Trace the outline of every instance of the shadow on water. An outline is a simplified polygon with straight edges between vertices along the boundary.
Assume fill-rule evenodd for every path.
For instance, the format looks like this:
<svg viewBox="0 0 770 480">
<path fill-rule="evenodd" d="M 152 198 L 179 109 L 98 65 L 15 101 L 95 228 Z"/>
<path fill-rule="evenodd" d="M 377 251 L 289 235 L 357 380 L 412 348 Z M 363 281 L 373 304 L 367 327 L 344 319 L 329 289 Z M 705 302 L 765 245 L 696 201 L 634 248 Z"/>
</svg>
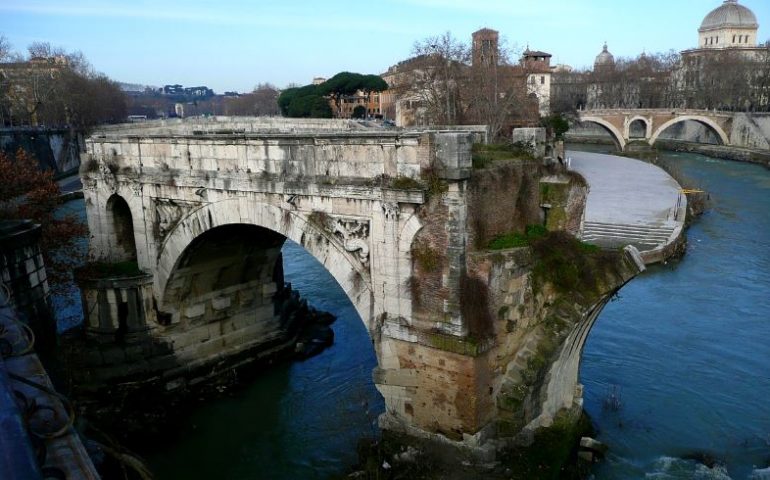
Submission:
<svg viewBox="0 0 770 480">
<path fill-rule="evenodd" d="M 159 479 L 303 479 L 324 478 L 346 472 L 358 460 L 356 446 L 361 438 L 378 436 L 377 418 L 384 410 L 384 401 L 372 382 L 372 370 L 376 365 L 376 359 L 368 332 L 350 300 L 323 266 L 297 244 L 287 240 L 283 248 L 285 278 L 314 308 L 334 314 L 337 318 L 334 324 L 335 342 L 332 347 L 307 360 L 281 364 L 265 369 L 247 385 L 196 405 L 194 398 L 190 418 L 158 441 L 150 441 L 151 447 L 139 450 Z M 81 322 L 83 310 L 76 290 L 72 297 L 53 298 L 60 332 Z M 61 206 L 61 214 L 76 213 L 85 223 L 85 208 L 82 199 Z M 87 242 L 84 238 L 80 248 L 87 249 Z"/>
<path fill-rule="evenodd" d="M 376 419 L 384 410 L 384 402 L 373 384 L 371 372 L 376 363 L 371 341 L 362 321 L 343 291 L 317 261 L 296 244 L 287 241 L 283 249 L 286 280 L 316 308 L 333 313 L 338 319 L 332 326 L 335 332 L 335 345 L 309 360 L 275 366 L 263 372 L 248 386 L 232 393 L 229 397 L 213 400 L 197 407 L 188 422 L 167 446 L 150 453 L 142 452 L 159 479 L 243 479 L 266 478 L 275 479 L 324 478 L 347 471 L 357 460 L 356 447 L 359 438 L 377 435 Z"/>
</svg>

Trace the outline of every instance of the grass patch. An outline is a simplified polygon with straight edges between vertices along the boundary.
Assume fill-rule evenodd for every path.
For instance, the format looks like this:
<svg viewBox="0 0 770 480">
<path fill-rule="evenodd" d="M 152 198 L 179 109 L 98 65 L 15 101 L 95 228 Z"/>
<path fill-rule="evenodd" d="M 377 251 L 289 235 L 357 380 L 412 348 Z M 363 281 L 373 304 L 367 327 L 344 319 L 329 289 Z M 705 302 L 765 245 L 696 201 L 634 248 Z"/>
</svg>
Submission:
<svg viewBox="0 0 770 480">
<path fill-rule="evenodd" d="M 533 269 L 533 276 L 537 284 L 546 283 L 552 284 L 558 292 L 565 294 L 596 294 L 601 293 L 603 281 L 609 273 L 616 271 L 621 252 L 603 251 L 598 247 L 584 243 L 564 231 L 548 232 L 548 233 L 532 242 L 532 247 L 537 259 L 536 263 Z"/>
<path fill-rule="evenodd" d="M 493 250 L 499 250 L 522 247 L 529 246 L 534 241 L 542 237 L 548 233 L 545 227 L 541 225 L 528 225 L 526 229 L 525 233 L 507 233 L 496 237 L 488 244 L 488 249 Z"/>
<path fill-rule="evenodd" d="M 535 158 L 529 150 L 522 146 L 511 144 L 474 144 L 472 150 L 472 163 L 474 169 L 483 169 L 498 161 L 522 160 L 527 161 L 535 160 Z"/>
<path fill-rule="evenodd" d="M 389 187 L 393 189 L 403 190 L 407 190 L 424 189 L 424 185 L 419 181 L 409 177 L 403 176 L 399 176 L 389 181 Z"/>
</svg>

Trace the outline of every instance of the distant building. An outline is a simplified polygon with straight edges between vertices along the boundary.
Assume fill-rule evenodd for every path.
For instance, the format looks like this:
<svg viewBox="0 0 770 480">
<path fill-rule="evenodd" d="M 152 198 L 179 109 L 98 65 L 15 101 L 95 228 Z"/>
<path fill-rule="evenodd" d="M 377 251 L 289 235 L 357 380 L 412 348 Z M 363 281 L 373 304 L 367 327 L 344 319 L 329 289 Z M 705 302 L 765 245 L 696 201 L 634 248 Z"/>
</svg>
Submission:
<svg viewBox="0 0 770 480">
<path fill-rule="evenodd" d="M 766 79 L 770 62 L 770 46 L 756 44 L 759 24 L 754 13 L 736 0 L 725 0 L 722 4 L 707 14 L 698 30 L 698 47 L 681 52 L 682 64 L 675 76 L 677 87 L 683 94 L 684 107 L 692 104 L 697 96 L 697 92 L 715 82 L 731 82 L 742 76 L 749 77 L 754 91 L 742 99 L 733 99 L 721 108 L 755 109 L 767 107 L 770 88 Z"/>
<path fill-rule="evenodd" d="M 479 65 L 493 66 L 499 64 L 499 32 L 488 28 L 482 28 L 472 34 L 472 64 Z"/>
<path fill-rule="evenodd" d="M 499 32 L 488 28 L 482 28 L 472 34 L 470 65 L 454 62 L 451 67 L 463 71 L 462 75 L 469 79 L 474 75 L 481 75 L 488 79 L 491 74 L 500 82 L 501 89 L 499 95 L 516 91 L 520 92 L 522 97 L 533 101 L 522 101 L 523 118 L 550 114 L 551 77 L 552 71 L 550 63 L 552 57 L 549 53 L 527 49 L 516 64 L 510 64 L 501 59 L 499 47 Z M 390 67 L 382 76 L 390 88 L 381 95 L 381 110 L 386 118 L 395 120 L 396 125 L 401 126 L 424 125 L 431 121 L 425 99 L 430 96 L 427 90 L 421 91 L 416 85 L 425 85 L 433 78 L 435 83 L 439 83 L 441 75 L 436 75 L 436 54 L 413 57 Z M 521 117 L 518 121 L 533 123 L 536 119 L 525 120 Z M 534 108 L 529 107 L 534 101 Z"/>
<path fill-rule="evenodd" d="M 767 110 L 770 99 L 770 45 L 757 45 L 758 23 L 755 13 L 735 0 L 724 0 L 722 4 L 707 13 L 698 29 L 698 47 L 680 52 L 678 64 L 661 66 L 660 59 L 654 59 L 643 53 L 632 61 L 619 66 L 606 43 L 596 57 L 591 71 L 555 74 L 551 97 L 557 99 L 558 111 L 564 111 L 576 108 L 702 108 L 728 110 Z"/>
<path fill-rule="evenodd" d="M 527 75 L 527 91 L 529 96 L 537 99 L 540 116 L 546 116 L 550 114 L 551 81 L 552 73 L 552 69 L 550 63 L 552 55 L 548 53 L 540 51 L 533 51 L 528 48 L 524 53 L 521 60 L 524 73 Z"/>
</svg>

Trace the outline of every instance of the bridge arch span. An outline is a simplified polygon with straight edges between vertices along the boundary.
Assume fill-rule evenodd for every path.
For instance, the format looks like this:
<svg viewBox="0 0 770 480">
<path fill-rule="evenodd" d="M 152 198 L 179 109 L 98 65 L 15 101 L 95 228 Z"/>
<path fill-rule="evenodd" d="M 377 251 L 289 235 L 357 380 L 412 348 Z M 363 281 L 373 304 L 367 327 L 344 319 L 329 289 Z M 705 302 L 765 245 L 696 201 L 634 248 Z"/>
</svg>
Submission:
<svg viewBox="0 0 770 480">
<path fill-rule="evenodd" d="M 622 133 L 613 125 L 609 122 L 599 117 L 591 116 L 581 117 L 581 122 L 591 122 L 599 125 L 606 129 L 610 133 L 618 148 L 620 152 L 624 151 L 626 145 L 626 141 Z"/>
<path fill-rule="evenodd" d="M 158 257 L 158 269 L 154 279 L 153 291 L 161 309 L 165 306 L 165 299 L 168 283 L 188 248 L 196 238 L 219 227 L 235 225 L 244 225 L 261 227 L 281 235 L 300 245 L 323 265 L 343 289 L 354 306 L 369 332 L 373 332 L 374 326 L 373 300 L 371 282 L 368 270 L 347 251 L 331 235 L 299 213 L 272 205 L 240 198 L 234 198 L 208 204 L 190 213 L 175 226 L 161 246 Z"/>
<path fill-rule="evenodd" d="M 643 138 L 650 138 L 652 131 L 652 122 L 647 118 L 643 116 L 639 115 L 635 115 L 629 119 L 625 127 L 625 138 L 631 139 L 634 138 L 640 138 L 632 136 L 633 131 L 633 127 L 636 122 L 641 122 L 644 126 L 644 134 Z"/>
<path fill-rule="evenodd" d="M 653 146 L 661 134 L 668 128 L 678 123 L 689 120 L 694 121 L 711 128 L 720 138 L 723 145 L 730 145 L 729 137 L 721 127 L 714 121 L 708 117 L 697 115 L 682 115 L 668 121 L 659 126 L 650 138 L 649 144 Z"/>
</svg>

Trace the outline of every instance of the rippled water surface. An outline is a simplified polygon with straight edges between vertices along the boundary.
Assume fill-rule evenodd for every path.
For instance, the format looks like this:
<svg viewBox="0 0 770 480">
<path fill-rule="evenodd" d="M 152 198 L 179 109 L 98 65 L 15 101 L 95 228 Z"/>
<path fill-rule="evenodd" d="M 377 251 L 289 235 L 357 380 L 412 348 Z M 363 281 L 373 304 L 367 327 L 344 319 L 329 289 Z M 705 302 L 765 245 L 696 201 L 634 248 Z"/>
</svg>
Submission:
<svg viewBox="0 0 770 480">
<path fill-rule="evenodd" d="M 770 170 L 758 166 L 718 160 L 698 155 L 669 153 L 664 158 L 710 193 L 713 207 L 688 230 L 688 252 L 682 261 L 654 268 L 624 287 L 618 300 L 608 305 L 592 331 L 584 351 L 580 378 L 585 387 L 585 406 L 599 430 L 599 439 L 611 446 L 610 460 L 596 470 L 596 478 L 748 478 L 754 467 L 770 466 Z M 725 464 L 725 469 L 709 470 L 683 458 L 705 453 Z M 606 400 L 613 388 L 620 393 L 620 409 L 605 408 Z"/>
</svg>

